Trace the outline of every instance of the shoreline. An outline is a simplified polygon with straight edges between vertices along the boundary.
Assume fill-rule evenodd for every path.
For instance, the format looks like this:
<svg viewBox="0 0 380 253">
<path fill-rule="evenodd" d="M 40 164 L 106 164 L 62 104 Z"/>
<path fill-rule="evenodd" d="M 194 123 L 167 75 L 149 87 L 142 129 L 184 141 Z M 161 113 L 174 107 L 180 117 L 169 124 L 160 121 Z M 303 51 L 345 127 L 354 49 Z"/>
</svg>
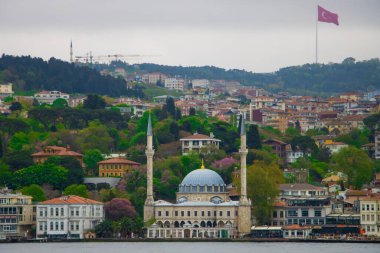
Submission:
<svg viewBox="0 0 380 253">
<path fill-rule="evenodd" d="M 200 242 L 198 243 L 207 242 L 227 242 L 236 243 L 234 242 L 245 243 L 255 242 L 258 243 L 269 243 L 267 242 L 276 243 L 284 242 L 293 243 L 376 243 L 380 243 L 380 239 L 372 240 L 373 239 L 361 240 L 344 240 L 322 239 L 294 239 L 272 238 L 274 239 L 266 238 L 255 238 L 233 239 L 183 239 L 185 238 L 179 239 L 123 239 L 102 238 L 98 239 L 89 239 L 55 240 L 31 240 L 9 241 L 0 241 L 0 245 L 2 243 L 60 243 L 64 242 L 69 243 L 81 242 L 85 243 L 90 242 L 106 242 L 110 243 L 115 242 L 152 242 L 168 243 L 175 242 Z"/>
</svg>

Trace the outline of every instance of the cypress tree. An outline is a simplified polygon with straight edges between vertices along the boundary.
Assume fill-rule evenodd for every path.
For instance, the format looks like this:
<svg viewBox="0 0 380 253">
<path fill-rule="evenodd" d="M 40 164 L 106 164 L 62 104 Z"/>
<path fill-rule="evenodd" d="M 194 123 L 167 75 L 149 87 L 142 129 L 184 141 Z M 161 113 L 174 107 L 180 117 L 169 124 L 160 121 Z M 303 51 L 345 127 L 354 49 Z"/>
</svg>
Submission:
<svg viewBox="0 0 380 253">
<path fill-rule="evenodd" d="M 247 136 L 247 144 L 249 148 L 257 149 L 261 149 L 262 147 L 261 141 L 257 125 L 250 125 Z"/>
</svg>

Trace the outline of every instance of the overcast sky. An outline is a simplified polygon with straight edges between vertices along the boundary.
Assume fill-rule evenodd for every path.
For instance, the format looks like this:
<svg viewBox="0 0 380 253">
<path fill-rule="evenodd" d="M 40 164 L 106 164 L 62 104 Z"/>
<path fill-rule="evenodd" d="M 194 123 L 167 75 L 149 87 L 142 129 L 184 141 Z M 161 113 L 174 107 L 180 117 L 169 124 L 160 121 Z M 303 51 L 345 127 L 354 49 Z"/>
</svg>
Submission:
<svg viewBox="0 0 380 253">
<path fill-rule="evenodd" d="M 256 72 L 270 72 L 282 67 L 315 62 L 316 7 L 317 3 L 326 9 L 338 14 L 340 26 L 327 23 L 318 23 L 319 61 L 324 63 L 333 62 L 340 62 L 345 58 L 351 56 L 358 60 L 362 60 L 380 57 L 380 0 L 198 0 L 49 0 L 0 0 L 0 54 L 29 55 L 41 57 L 47 59 L 54 57 L 68 61 L 70 40 L 73 40 L 74 56 L 83 55 L 90 51 L 95 55 L 122 54 L 135 54 L 160 55 L 155 57 L 147 57 L 142 61 L 171 65 L 194 66 L 212 65 L 229 69 L 234 68 L 244 69 Z"/>
</svg>

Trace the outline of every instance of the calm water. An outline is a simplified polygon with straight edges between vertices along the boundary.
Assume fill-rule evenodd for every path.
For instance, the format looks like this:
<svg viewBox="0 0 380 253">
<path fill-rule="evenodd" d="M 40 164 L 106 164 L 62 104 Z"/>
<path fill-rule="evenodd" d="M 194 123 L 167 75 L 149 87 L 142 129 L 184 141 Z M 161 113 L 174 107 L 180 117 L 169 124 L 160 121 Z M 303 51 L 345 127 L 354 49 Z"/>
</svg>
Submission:
<svg viewBox="0 0 380 253">
<path fill-rule="evenodd" d="M 380 253 L 380 244 L 373 244 L 333 243 L 281 243 L 274 242 L 268 243 L 246 242 L 241 243 L 225 242 L 148 242 L 96 242 L 94 243 L 26 243 L 0 244 L 0 253 L 21 253 L 25 252 L 30 253 L 118 253 L 143 253 L 147 252 L 152 253 L 221 253 L 225 252 L 232 253 L 325 253 L 329 252 L 336 253 Z"/>
</svg>

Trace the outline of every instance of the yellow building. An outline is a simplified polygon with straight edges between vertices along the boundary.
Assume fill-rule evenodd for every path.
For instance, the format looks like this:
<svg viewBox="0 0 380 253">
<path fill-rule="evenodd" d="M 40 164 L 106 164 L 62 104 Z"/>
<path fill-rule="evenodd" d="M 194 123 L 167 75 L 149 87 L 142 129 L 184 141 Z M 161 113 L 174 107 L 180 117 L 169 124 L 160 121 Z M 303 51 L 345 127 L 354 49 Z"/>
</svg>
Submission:
<svg viewBox="0 0 380 253">
<path fill-rule="evenodd" d="M 99 176 L 102 177 L 123 177 L 125 173 L 131 170 L 132 169 L 137 168 L 140 164 L 136 162 L 128 160 L 124 158 L 112 158 L 107 160 L 99 162 L 98 164 L 99 170 Z"/>
<path fill-rule="evenodd" d="M 30 236 L 32 226 L 35 225 L 36 221 L 35 207 L 32 203 L 32 197 L 23 195 L 19 193 L 14 194 L 6 188 L 2 188 L 4 189 L 0 189 L 0 240 L 6 240 L 26 238 Z"/>
</svg>

